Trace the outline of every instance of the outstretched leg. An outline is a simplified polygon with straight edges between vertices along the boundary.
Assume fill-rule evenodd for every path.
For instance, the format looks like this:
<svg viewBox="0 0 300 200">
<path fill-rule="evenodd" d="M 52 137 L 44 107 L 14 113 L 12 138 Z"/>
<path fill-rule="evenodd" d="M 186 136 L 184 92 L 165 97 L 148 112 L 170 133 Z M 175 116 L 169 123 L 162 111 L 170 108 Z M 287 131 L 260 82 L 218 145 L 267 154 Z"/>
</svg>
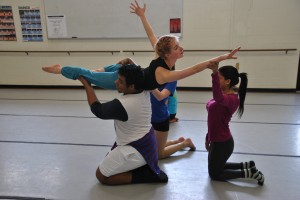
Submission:
<svg viewBox="0 0 300 200">
<path fill-rule="evenodd" d="M 102 72 L 98 72 L 79 67 L 67 66 L 61 67 L 61 66 L 57 64 L 55 65 L 44 67 L 42 68 L 43 70 L 49 73 L 57 74 L 61 74 L 65 77 L 69 79 L 75 80 L 82 76 L 90 82 L 90 83 L 95 85 L 104 89 L 111 89 L 115 90 L 116 89 L 115 82 L 117 80 L 118 76 L 118 70 L 121 65 L 119 64 L 115 64 L 102 68 L 106 71 Z"/>
<path fill-rule="evenodd" d="M 56 64 L 55 65 L 47 66 L 42 67 L 42 70 L 49 73 L 57 74 L 61 74 L 62 67 L 60 66 L 62 65 Z"/>
</svg>

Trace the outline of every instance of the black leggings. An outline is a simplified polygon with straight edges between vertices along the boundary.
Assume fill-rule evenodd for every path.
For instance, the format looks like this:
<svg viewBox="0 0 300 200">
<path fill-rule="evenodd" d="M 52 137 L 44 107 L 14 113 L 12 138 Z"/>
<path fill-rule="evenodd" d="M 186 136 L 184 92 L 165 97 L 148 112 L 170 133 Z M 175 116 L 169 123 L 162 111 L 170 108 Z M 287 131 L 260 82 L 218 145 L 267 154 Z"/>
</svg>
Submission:
<svg viewBox="0 0 300 200">
<path fill-rule="evenodd" d="M 243 178 L 244 174 L 242 170 L 242 164 L 240 163 L 231 163 L 227 162 L 233 151 L 234 147 L 234 142 L 233 138 L 230 138 L 230 139 L 224 142 L 212 142 L 210 148 L 208 156 L 208 167 L 209 175 L 212 179 L 221 181 L 225 181 L 231 179 L 239 178 Z"/>
</svg>

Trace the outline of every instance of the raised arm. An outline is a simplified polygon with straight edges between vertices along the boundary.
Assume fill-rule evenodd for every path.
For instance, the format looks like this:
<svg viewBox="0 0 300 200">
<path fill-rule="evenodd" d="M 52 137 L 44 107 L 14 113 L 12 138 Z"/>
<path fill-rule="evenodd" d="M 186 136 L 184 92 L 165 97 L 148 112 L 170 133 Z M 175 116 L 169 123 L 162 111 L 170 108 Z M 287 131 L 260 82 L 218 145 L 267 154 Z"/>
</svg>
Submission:
<svg viewBox="0 0 300 200">
<path fill-rule="evenodd" d="M 91 85 L 84 77 L 80 76 L 78 79 L 83 85 L 85 89 L 88 101 L 88 103 L 90 106 L 94 103 L 99 101 L 98 100 L 93 88 Z"/>
<path fill-rule="evenodd" d="M 220 83 L 218 73 L 219 63 L 215 62 L 213 63 L 211 63 L 211 64 L 208 68 L 212 70 L 212 83 L 213 99 L 217 102 L 221 104 L 222 104 L 226 105 L 227 103 L 226 99 L 224 97 L 222 90 L 220 86 Z"/>
<path fill-rule="evenodd" d="M 104 119 L 114 119 L 123 121 L 127 121 L 128 120 L 128 116 L 126 111 L 123 106 L 118 99 L 115 99 L 111 101 L 109 101 L 105 103 L 100 103 L 94 91 L 94 90 L 90 84 L 84 77 L 80 76 L 78 79 L 83 85 L 86 91 L 87 99 L 88 99 L 88 103 L 90 106 L 92 113 L 99 118 Z"/>
<path fill-rule="evenodd" d="M 135 2 L 130 4 L 131 13 L 135 13 L 136 15 L 140 17 L 141 20 L 146 33 L 151 44 L 153 48 L 154 50 L 155 48 L 155 46 L 158 40 L 158 39 L 153 31 L 153 30 L 145 15 L 146 8 L 146 4 L 144 4 L 144 7 L 140 7 L 137 1 L 135 0 Z M 158 56 L 155 52 L 155 57 L 159 57 Z"/>
</svg>

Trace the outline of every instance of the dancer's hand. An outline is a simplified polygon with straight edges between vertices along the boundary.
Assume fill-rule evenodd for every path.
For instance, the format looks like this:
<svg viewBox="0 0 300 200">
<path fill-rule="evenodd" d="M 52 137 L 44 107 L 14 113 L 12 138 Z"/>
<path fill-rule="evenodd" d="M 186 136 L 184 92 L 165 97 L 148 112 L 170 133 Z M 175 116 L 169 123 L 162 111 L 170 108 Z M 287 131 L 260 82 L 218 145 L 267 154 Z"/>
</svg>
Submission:
<svg viewBox="0 0 300 200">
<path fill-rule="evenodd" d="M 206 141 L 205 143 L 205 147 L 208 152 L 210 149 L 210 142 Z"/>
<path fill-rule="evenodd" d="M 239 47 L 235 49 L 230 52 L 231 53 L 224 54 L 218 57 L 211 60 L 213 62 L 220 62 L 224 60 L 231 59 L 237 59 L 237 56 L 234 55 L 239 51 L 241 47 Z"/>
<path fill-rule="evenodd" d="M 233 50 L 228 54 L 227 55 L 226 59 L 237 59 L 236 55 L 235 57 L 234 55 L 242 48 L 240 47 L 237 48 Z"/>
<path fill-rule="evenodd" d="M 210 63 L 207 68 L 211 69 L 213 73 L 214 74 L 218 72 L 219 63 L 217 62 L 210 62 Z"/>
<path fill-rule="evenodd" d="M 90 84 L 83 76 L 81 76 L 77 79 L 85 86 L 91 86 L 91 82 Z"/>
<path fill-rule="evenodd" d="M 144 7 L 140 7 L 137 1 L 135 0 L 135 3 L 131 3 L 130 7 L 131 11 L 129 12 L 134 13 L 137 15 L 140 16 L 144 15 L 146 8 L 146 4 L 144 4 Z"/>
<path fill-rule="evenodd" d="M 151 44 L 154 50 L 155 50 L 155 47 L 156 43 L 158 42 L 158 38 L 153 31 L 153 30 L 145 15 L 146 8 L 146 4 L 145 3 L 143 7 L 140 7 L 137 1 L 138 0 L 135 0 L 133 4 L 132 2 L 130 5 L 131 13 L 134 13 L 140 18 L 143 25 L 144 29 Z M 154 59 L 156 59 L 158 56 L 156 50 Z"/>
<path fill-rule="evenodd" d="M 124 65 L 131 64 L 138 65 L 130 58 L 126 58 L 121 60 L 116 64 L 119 64 Z"/>
<path fill-rule="evenodd" d="M 206 134 L 205 141 L 205 147 L 208 152 L 210 149 L 210 141 L 208 139 L 208 134 Z"/>
</svg>

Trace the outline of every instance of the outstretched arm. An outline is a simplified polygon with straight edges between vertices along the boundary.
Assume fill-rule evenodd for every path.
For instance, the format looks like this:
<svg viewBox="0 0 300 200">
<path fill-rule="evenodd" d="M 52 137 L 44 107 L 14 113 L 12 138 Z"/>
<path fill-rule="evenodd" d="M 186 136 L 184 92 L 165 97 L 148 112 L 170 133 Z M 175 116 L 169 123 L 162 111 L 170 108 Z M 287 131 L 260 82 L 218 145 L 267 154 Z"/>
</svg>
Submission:
<svg viewBox="0 0 300 200">
<path fill-rule="evenodd" d="M 218 63 L 224 60 L 231 59 L 236 59 L 238 58 L 234 55 L 239 51 L 240 47 L 238 47 L 229 53 L 225 54 L 219 56 L 197 64 L 193 66 L 180 70 L 170 71 L 165 69 L 161 67 L 157 68 L 155 72 L 156 79 L 159 84 L 162 84 L 182 79 L 188 77 L 204 70 L 210 66 L 214 63 Z"/>
<path fill-rule="evenodd" d="M 137 1 L 135 0 L 135 3 L 131 3 L 130 7 L 131 11 L 129 12 L 134 13 L 138 16 L 139 16 L 142 22 L 143 26 L 145 30 L 149 40 L 154 50 L 155 48 L 155 46 L 158 40 L 152 28 L 145 15 L 146 8 L 146 4 L 144 4 L 144 7 L 140 7 Z M 155 55 L 156 59 L 158 56 L 156 53 Z"/>
<path fill-rule="evenodd" d="M 127 64 L 131 64 L 138 65 L 130 58 L 126 58 L 124 59 L 123 59 L 117 62 L 116 64 L 127 65 Z M 103 67 L 93 70 L 90 71 L 99 72 L 105 72 L 105 68 Z M 111 70 L 110 72 L 112 72 Z"/>
<path fill-rule="evenodd" d="M 130 58 L 127 58 L 123 59 L 116 63 L 119 64 L 124 65 L 131 64 L 138 65 Z"/>
</svg>

